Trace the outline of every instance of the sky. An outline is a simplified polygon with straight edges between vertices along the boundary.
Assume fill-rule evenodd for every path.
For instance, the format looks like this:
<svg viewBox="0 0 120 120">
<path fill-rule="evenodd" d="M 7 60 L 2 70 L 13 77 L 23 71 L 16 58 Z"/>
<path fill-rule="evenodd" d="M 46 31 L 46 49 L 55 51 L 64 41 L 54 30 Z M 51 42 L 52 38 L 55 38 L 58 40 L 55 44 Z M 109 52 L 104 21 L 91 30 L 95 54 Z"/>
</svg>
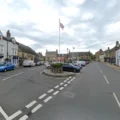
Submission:
<svg viewBox="0 0 120 120">
<path fill-rule="evenodd" d="M 59 48 L 59 17 L 61 22 L 64 26 L 64 30 L 60 29 L 60 53 L 67 53 L 67 47 L 71 51 L 86 51 L 90 51 L 94 53 L 100 49 L 106 50 L 109 46 L 111 48 L 115 46 L 116 41 L 120 41 L 120 34 L 119 36 L 120 30 L 120 0 L 0 0 L 0 29 L 5 36 L 7 32 L 5 31 L 10 30 L 12 36 L 19 42 L 29 46 L 37 52 L 41 52 L 45 55 L 46 49 L 49 51 L 54 51 Z M 73 50 L 73 46 L 75 49 Z"/>
</svg>

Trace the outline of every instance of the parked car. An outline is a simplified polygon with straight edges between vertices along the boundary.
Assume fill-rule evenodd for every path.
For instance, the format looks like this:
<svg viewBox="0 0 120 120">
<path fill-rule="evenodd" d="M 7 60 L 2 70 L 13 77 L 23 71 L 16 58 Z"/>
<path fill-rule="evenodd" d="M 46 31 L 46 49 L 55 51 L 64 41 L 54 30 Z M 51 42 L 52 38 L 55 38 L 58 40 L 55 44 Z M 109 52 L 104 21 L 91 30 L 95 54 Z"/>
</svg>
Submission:
<svg viewBox="0 0 120 120">
<path fill-rule="evenodd" d="M 45 65 L 47 69 L 50 69 L 51 67 L 50 63 L 46 62 Z"/>
<path fill-rule="evenodd" d="M 25 67 L 30 67 L 35 66 L 35 65 L 34 61 L 30 60 L 24 60 L 23 65 Z"/>
<path fill-rule="evenodd" d="M 39 62 L 36 63 L 36 66 L 40 66 L 41 64 L 40 60 Z"/>
<path fill-rule="evenodd" d="M 82 66 L 86 66 L 86 62 L 84 61 L 78 61 L 80 62 Z"/>
<path fill-rule="evenodd" d="M 64 63 L 63 66 L 63 71 L 74 72 L 80 72 L 80 67 L 74 65 L 70 63 Z"/>
<path fill-rule="evenodd" d="M 1 63 L 0 64 L 0 71 L 4 71 L 5 72 L 9 70 L 14 70 L 15 69 L 15 65 L 10 62 L 5 63 L 5 62 Z"/>
<path fill-rule="evenodd" d="M 82 63 L 80 61 L 76 61 L 74 64 L 75 66 L 79 66 L 81 70 L 82 68 Z"/>
<path fill-rule="evenodd" d="M 43 61 L 41 61 L 41 65 L 44 65 L 45 62 Z"/>
</svg>

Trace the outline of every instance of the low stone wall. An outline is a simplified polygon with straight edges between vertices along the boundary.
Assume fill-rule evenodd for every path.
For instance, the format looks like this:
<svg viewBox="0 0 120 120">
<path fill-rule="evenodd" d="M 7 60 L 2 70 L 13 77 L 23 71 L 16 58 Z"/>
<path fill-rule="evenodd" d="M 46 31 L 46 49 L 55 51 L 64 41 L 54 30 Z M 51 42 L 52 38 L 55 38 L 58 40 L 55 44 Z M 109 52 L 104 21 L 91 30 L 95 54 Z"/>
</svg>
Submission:
<svg viewBox="0 0 120 120">
<path fill-rule="evenodd" d="M 52 67 L 51 70 L 51 72 L 56 73 L 63 73 L 63 67 L 57 68 Z"/>
</svg>

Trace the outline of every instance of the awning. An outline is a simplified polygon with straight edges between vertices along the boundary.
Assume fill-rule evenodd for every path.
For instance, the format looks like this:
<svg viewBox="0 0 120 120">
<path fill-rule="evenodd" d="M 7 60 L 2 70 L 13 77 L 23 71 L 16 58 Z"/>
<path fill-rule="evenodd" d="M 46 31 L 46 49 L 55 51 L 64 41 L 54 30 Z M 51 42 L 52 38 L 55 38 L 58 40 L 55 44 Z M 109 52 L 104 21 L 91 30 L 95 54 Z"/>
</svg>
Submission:
<svg viewBox="0 0 120 120">
<path fill-rule="evenodd" d="M 4 55 L 0 53 L 0 58 L 3 58 L 4 56 Z"/>
</svg>

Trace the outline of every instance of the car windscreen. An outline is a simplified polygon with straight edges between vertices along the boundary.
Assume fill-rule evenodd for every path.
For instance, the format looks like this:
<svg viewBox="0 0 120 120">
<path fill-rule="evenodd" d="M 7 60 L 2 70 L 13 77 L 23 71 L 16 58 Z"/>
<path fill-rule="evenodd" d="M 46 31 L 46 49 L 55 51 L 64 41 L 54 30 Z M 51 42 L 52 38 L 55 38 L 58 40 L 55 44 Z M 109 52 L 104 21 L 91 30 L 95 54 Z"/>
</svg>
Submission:
<svg viewBox="0 0 120 120">
<path fill-rule="evenodd" d="M 6 64 L 4 63 L 0 63 L 0 66 L 4 66 Z"/>
</svg>

